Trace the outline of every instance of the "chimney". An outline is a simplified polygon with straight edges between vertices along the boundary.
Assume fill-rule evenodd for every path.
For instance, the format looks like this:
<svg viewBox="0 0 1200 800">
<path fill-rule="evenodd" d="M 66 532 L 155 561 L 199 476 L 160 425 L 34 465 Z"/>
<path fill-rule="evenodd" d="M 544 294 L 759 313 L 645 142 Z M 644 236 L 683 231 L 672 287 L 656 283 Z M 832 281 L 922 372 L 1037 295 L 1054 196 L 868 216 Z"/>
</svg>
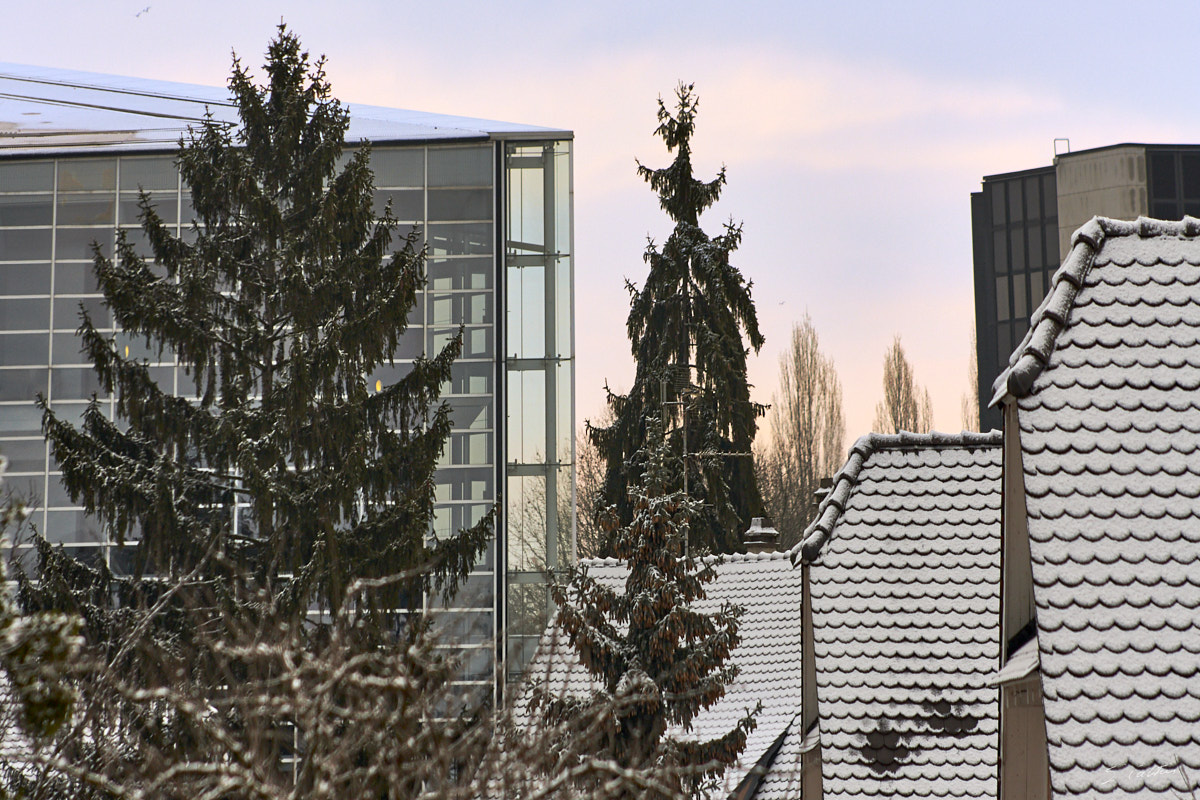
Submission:
<svg viewBox="0 0 1200 800">
<path fill-rule="evenodd" d="M 750 527 L 742 536 L 743 543 L 748 553 L 758 553 L 773 552 L 778 550 L 780 536 L 773 526 L 770 519 L 766 517 L 754 517 L 752 521 Z"/>
</svg>

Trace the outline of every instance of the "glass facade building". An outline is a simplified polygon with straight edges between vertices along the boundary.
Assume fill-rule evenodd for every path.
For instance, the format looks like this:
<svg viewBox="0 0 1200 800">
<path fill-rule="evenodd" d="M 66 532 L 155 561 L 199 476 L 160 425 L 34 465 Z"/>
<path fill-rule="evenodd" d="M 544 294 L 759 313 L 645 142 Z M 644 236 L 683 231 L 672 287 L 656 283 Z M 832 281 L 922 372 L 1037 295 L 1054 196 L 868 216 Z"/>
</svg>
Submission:
<svg viewBox="0 0 1200 800">
<path fill-rule="evenodd" d="M 449 606 L 432 596 L 426 606 L 444 645 L 461 657 L 463 683 L 482 694 L 503 692 L 504 677 L 517 678 L 548 615 L 547 574 L 574 557 L 574 382 L 571 133 L 468 120 L 431 136 L 448 118 L 393 112 L 401 122 L 370 131 L 378 208 L 389 202 L 401 224 L 419 226 L 427 248 L 427 283 L 414 309 L 394 363 L 368 377 L 368 386 L 382 388 L 406 374 L 417 355 L 436 352 L 461 329 L 465 332 L 463 352 L 442 395 L 452 405 L 453 430 L 436 473 L 435 536 L 448 536 L 500 504 L 496 539 Z M 147 190 L 160 216 L 186 237 L 191 225 L 190 195 L 178 176 L 170 139 L 148 147 L 144 138 L 104 140 L 103 131 L 88 131 L 63 140 L 0 142 L 0 452 L 9 457 L 8 486 L 35 501 L 32 520 L 46 537 L 83 561 L 107 563 L 117 574 L 128 570 L 130 552 L 109 542 L 101 525 L 69 501 L 40 430 L 40 413 L 32 401 L 40 392 L 60 416 L 77 422 L 93 393 L 112 415 L 114 400 L 103 394 L 75 336 L 83 309 L 133 355 L 156 359 L 143 342 L 114 329 L 92 273 L 92 243 L 110 255 L 119 229 L 149 256 L 138 222 L 138 189 Z M 151 363 L 158 384 L 184 396 L 195 390 L 184 370 L 170 359 Z M 145 101 L 158 104 L 166 92 L 160 88 Z"/>
</svg>

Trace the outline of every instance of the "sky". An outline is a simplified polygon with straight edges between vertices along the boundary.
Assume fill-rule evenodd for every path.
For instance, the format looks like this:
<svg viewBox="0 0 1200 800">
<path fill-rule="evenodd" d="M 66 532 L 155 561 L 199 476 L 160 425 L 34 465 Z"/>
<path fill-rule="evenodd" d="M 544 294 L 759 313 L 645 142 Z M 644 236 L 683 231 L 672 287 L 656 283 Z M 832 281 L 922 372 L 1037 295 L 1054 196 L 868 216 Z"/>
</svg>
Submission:
<svg viewBox="0 0 1200 800">
<path fill-rule="evenodd" d="M 629 282 L 643 282 L 645 239 L 665 240 L 671 226 L 636 171 L 636 159 L 656 168 L 670 159 L 654 132 L 657 97 L 670 98 L 679 81 L 694 83 L 701 102 L 694 148 L 697 177 L 708 179 L 724 164 L 729 186 L 701 223 L 713 235 L 729 220 L 743 223 L 743 243 L 733 261 L 751 281 L 766 346 L 749 360 L 754 398 L 770 403 L 792 325 L 808 313 L 844 384 L 848 444 L 869 429 L 880 396 L 884 352 L 897 334 L 933 402 L 935 429 L 960 430 L 960 399 L 966 391 L 973 315 L 969 199 L 984 175 L 1049 165 L 1059 136 L 1076 150 L 1122 142 L 1200 142 L 1200 104 L 1191 90 L 1200 17 L 1193 3 L 906 2 L 606 2 L 602 3 L 363 0 L 328 2 L 105 0 L 10 3 L 0 35 L 0 60 L 211 85 L 226 82 L 233 52 L 256 69 L 281 18 L 314 55 L 324 54 L 335 95 L 346 101 L 543 125 L 575 132 L 576 415 L 579 423 L 601 412 L 605 385 L 622 392 L 632 383 L 633 363 L 625 330 Z"/>
</svg>

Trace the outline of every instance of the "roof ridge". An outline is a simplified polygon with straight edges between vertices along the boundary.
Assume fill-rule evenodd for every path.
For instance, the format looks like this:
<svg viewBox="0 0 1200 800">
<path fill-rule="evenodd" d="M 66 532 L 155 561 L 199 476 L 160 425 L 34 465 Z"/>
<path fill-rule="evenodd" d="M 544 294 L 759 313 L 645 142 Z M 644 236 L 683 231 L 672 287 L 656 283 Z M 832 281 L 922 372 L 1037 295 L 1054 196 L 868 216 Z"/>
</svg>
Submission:
<svg viewBox="0 0 1200 800">
<path fill-rule="evenodd" d="M 1073 233 L 1071 250 L 1053 277 L 1050 289 L 1033 315 L 1026 335 L 1010 357 L 1008 365 L 992 384 L 993 397 L 988 406 L 994 406 L 1006 396 L 1026 397 L 1051 356 L 1058 337 L 1065 326 L 1071 309 L 1087 275 L 1106 239 L 1135 236 L 1142 238 L 1161 237 L 1200 237 L 1200 219 L 1188 216 L 1178 221 L 1161 220 L 1140 216 L 1135 221 L 1117 220 L 1096 215 Z"/>
<path fill-rule="evenodd" d="M 786 559 L 791 557 L 791 551 L 785 550 L 756 553 L 738 553 L 705 555 L 698 558 L 703 564 L 713 563 L 719 560 L 725 563 L 731 563 L 769 561 Z M 578 565 L 590 568 L 601 567 L 617 567 L 626 564 L 623 560 L 611 557 L 598 557 L 594 558 L 582 558 L 578 560 Z"/>
<path fill-rule="evenodd" d="M 1000 446 L 1003 440 L 1001 432 L 994 429 L 986 433 L 963 431 L 957 434 L 937 432 L 918 434 L 905 431 L 897 434 L 869 433 L 859 438 L 851 448 L 845 464 L 833 477 L 833 486 L 820 503 L 815 518 L 805 530 L 799 543 L 786 552 L 795 564 L 800 561 L 811 562 L 817 558 L 844 510 L 850 495 L 866 462 L 874 452 L 893 449 L 917 449 L 972 448 L 986 446 Z"/>
</svg>

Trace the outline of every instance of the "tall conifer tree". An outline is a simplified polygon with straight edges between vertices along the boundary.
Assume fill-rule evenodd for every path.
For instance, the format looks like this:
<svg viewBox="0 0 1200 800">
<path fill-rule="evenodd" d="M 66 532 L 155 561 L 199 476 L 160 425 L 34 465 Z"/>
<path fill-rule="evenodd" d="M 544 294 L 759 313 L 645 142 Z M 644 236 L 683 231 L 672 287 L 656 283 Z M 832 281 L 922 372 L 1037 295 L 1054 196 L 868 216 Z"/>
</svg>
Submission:
<svg viewBox="0 0 1200 800">
<path fill-rule="evenodd" d="M 241 120 L 234 129 L 209 118 L 182 143 L 178 165 L 197 217 L 190 236 L 175 237 L 143 193 L 142 218 L 154 261 L 146 261 L 121 232 L 114 259 L 94 258 L 99 285 L 118 325 L 162 356 L 174 354 L 196 385 L 196 397 L 175 397 L 154 383 L 146 361 L 132 358 L 85 317 L 79 333 L 105 390 L 116 394 L 119 425 L 92 403 L 79 430 L 46 409 L 44 426 L 68 492 L 91 513 L 101 516 L 116 541 L 137 537 L 139 565 L 166 576 L 184 574 L 211 553 L 256 574 L 292 576 L 279 584 L 302 607 L 313 601 L 336 607 L 349 581 L 417 570 L 425 584 L 432 573 L 449 585 L 470 568 L 491 523 L 428 548 L 433 506 L 433 472 L 451 426 L 448 406 L 436 402 L 461 342 L 416 362 L 409 375 L 377 392 L 366 377 L 392 359 L 423 279 L 424 255 L 413 230 L 392 249 L 397 224 L 389 210 L 375 218 L 368 146 L 359 147 L 340 167 L 349 112 L 330 95 L 321 60 L 311 65 L 297 38 L 282 28 L 268 50 L 266 86 L 257 86 L 237 60 L 229 83 Z"/>
<path fill-rule="evenodd" d="M 705 503 L 693 523 L 690 546 L 717 552 L 732 552 L 739 548 L 739 534 L 763 508 L 750 452 L 762 406 L 750 401 L 747 367 L 748 347 L 757 353 L 763 344 L 749 283 L 729 259 L 741 242 L 742 226 L 728 222 L 722 234 L 710 238 L 699 225 L 700 214 L 716 202 L 726 181 L 724 167 L 712 181 L 704 182 L 693 177 L 691 139 L 695 129 L 697 102 L 691 85 L 679 85 L 674 114 L 659 98 L 657 134 L 675 156 L 669 167 L 655 170 L 639 163 L 638 172 L 658 195 L 661 207 L 676 226 L 661 248 L 650 241 L 644 255 L 650 271 L 641 290 L 630 284 L 631 304 L 626 328 L 637 365 L 634 383 L 629 395 L 608 394 L 615 421 L 610 426 L 588 429 L 607 464 L 604 492 L 606 502 L 615 506 L 618 523 L 628 524 L 634 516 L 628 489 L 639 480 L 638 469 L 628 460 L 649 441 L 648 418 L 661 415 L 672 429 L 671 444 L 680 453 L 686 427 L 688 492 Z"/>
<path fill-rule="evenodd" d="M 142 338 L 162 359 L 176 358 L 197 387 L 193 397 L 177 397 L 155 383 L 150 367 L 83 317 L 80 338 L 105 390 L 115 395 L 118 421 L 110 421 L 93 399 L 78 429 L 45 407 L 43 425 L 70 497 L 100 519 L 115 542 L 136 541 L 136 576 L 121 576 L 77 562 L 42 539 L 34 582 L 18 574 L 22 612 L 62 611 L 78 616 L 83 642 L 71 674 L 79 699 L 71 723 L 50 743 L 38 796 L 111 797 L 106 786 L 138 787 L 154 797 L 286 796 L 292 779 L 278 768 L 299 742 L 314 757 L 299 759 L 296 796 L 410 797 L 429 777 L 419 769 L 398 780 L 405 757 L 429 762 L 448 728 L 432 718 L 447 702 L 448 665 L 434 658 L 417 613 L 423 591 L 453 592 L 491 536 L 491 517 L 451 538 L 431 541 L 435 467 L 451 428 L 450 408 L 437 397 L 461 348 L 461 339 L 415 364 L 400 381 L 377 389 L 371 371 L 391 363 L 423 279 L 424 253 L 414 230 L 392 247 L 397 225 L 389 210 L 377 219 L 367 145 L 342 158 L 349 111 L 332 98 L 321 61 L 312 61 L 283 26 L 268 48 L 265 86 L 258 86 L 236 59 L 229 84 L 241 121 L 234 127 L 208 118 L 182 143 L 177 162 L 197 217 L 187 236 L 175 236 L 143 193 L 141 218 L 154 260 L 144 259 L 122 233 L 111 261 L 96 251 L 95 270 L 107 305 L 126 336 Z M 243 790 L 242 780 L 280 793 Z M 0 774 L 21 784 L 25 773 Z"/>
<path fill-rule="evenodd" d="M 597 687 L 589 697 L 556 697 L 535 684 L 532 707 L 550 722 L 578 721 L 581 736 L 592 735 L 590 756 L 614 763 L 657 789 L 632 792 L 630 796 L 672 798 L 684 795 L 700 797 L 742 753 L 748 733 L 754 729 L 757 710 L 751 710 L 729 730 L 710 740 L 697 740 L 688 734 L 697 715 L 721 699 L 739 671 L 729 660 L 739 642 L 738 622 L 742 609 L 727 603 L 708 611 L 696 606 L 706 598 L 705 586 L 716 578 L 713 559 L 685 555 L 688 529 L 701 504 L 678 488 L 679 460 L 661 434 L 654 434 L 659 420 L 650 418 L 651 443 L 633 458 L 640 477 L 628 494 L 634 518 L 613 537 L 613 553 L 629 568 L 623 591 L 594 579 L 584 566 L 572 568 L 567 585 L 556 585 L 553 590 L 558 609 L 556 623 Z M 595 726 L 596 719 L 608 720 L 610 724 Z"/>
</svg>

